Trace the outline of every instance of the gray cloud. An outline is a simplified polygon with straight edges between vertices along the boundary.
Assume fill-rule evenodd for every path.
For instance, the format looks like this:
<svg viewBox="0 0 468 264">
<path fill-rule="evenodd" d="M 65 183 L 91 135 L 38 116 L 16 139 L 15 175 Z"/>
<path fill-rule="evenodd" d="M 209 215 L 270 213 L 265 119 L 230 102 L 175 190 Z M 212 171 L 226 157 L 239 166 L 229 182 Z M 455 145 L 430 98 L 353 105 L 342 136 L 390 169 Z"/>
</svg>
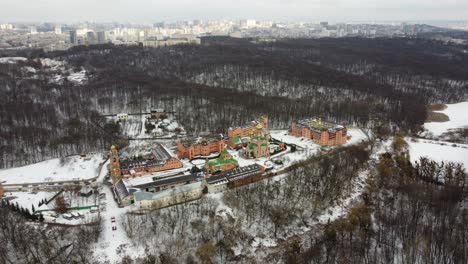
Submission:
<svg viewBox="0 0 468 264">
<path fill-rule="evenodd" d="M 468 0 L 323 0 L 171 0 L 46 0 L 0 0 L 0 21 L 6 22 L 31 21 L 70 22 L 84 20 L 102 22 L 116 21 L 141 22 L 150 22 L 166 20 L 213 19 L 237 19 L 250 18 L 295 21 L 311 21 L 326 20 L 335 21 L 368 20 L 459 20 L 468 18 Z"/>
</svg>

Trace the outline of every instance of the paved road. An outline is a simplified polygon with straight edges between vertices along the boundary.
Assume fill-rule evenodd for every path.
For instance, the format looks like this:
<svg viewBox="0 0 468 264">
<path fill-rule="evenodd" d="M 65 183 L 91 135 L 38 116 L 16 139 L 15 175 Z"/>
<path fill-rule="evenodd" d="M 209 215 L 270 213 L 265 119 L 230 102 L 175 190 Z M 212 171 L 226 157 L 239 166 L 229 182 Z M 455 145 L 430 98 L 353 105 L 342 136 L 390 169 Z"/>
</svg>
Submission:
<svg viewBox="0 0 468 264">
<path fill-rule="evenodd" d="M 125 230 L 123 223 L 125 220 L 125 214 L 129 211 L 125 208 L 120 208 L 114 199 L 110 184 L 106 184 L 105 177 L 108 173 L 107 166 L 102 169 L 97 181 L 102 187 L 101 193 L 105 193 L 105 199 L 101 199 L 102 204 L 101 208 L 105 206 L 105 210 L 99 212 L 102 220 L 102 231 L 98 242 L 95 246 L 94 257 L 100 262 L 104 262 L 108 260 L 112 263 L 121 263 L 121 256 L 119 253 L 122 249 L 127 247 L 130 243 Z M 117 230 L 112 230 L 112 223 L 111 218 L 115 216 Z"/>
</svg>

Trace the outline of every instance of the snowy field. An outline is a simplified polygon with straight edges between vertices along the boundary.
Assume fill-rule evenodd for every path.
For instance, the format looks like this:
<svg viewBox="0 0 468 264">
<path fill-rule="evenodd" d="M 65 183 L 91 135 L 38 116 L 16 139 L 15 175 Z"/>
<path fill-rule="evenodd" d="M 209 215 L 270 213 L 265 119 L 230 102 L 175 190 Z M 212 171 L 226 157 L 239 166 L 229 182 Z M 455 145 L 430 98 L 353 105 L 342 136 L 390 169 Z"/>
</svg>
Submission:
<svg viewBox="0 0 468 264">
<path fill-rule="evenodd" d="M 11 193 L 6 191 L 5 195 L 5 199 L 9 200 L 11 204 L 18 204 L 19 206 L 29 210 L 31 213 L 32 205 L 34 205 L 36 210 L 39 208 L 38 204 L 45 199 L 47 200 L 51 198 L 56 194 L 52 192 L 41 192 L 35 193 L 19 192 L 15 192 Z"/>
<path fill-rule="evenodd" d="M 460 163 L 464 164 L 464 168 L 468 168 L 468 145 L 462 144 L 455 144 L 448 142 L 437 141 L 427 140 L 418 140 L 418 142 L 413 142 L 413 140 L 407 137 L 406 141 L 408 142 L 409 146 L 411 160 L 413 163 L 421 157 L 426 157 L 434 160 L 439 162 L 446 161 Z"/>
<path fill-rule="evenodd" d="M 45 219 L 45 222 L 50 222 L 66 224 L 71 225 L 75 225 L 94 222 L 97 220 L 98 212 L 91 213 L 89 209 L 70 211 L 67 213 L 74 212 L 79 212 L 83 217 L 81 218 L 68 220 L 62 217 L 64 216 L 57 214 L 54 210 L 54 201 L 47 205 L 45 204 L 39 207 L 39 202 L 51 199 L 57 192 L 41 192 L 35 193 L 21 192 L 17 192 L 11 193 L 7 192 L 5 195 L 5 199 L 7 199 L 13 204 L 17 205 L 26 209 L 31 213 L 33 205 L 36 211 L 36 212 L 43 211 L 42 213 Z M 77 196 L 78 197 L 73 197 L 73 201 L 66 197 L 66 201 L 71 204 L 72 207 L 81 206 L 90 206 L 95 204 L 96 202 L 93 197 L 86 198 Z M 56 215 L 59 217 L 52 217 Z"/>
<path fill-rule="evenodd" d="M 347 133 L 350 138 L 345 145 L 347 146 L 361 143 L 363 141 L 367 141 L 368 139 L 367 135 L 360 129 L 348 129 Z"/>
<path fill-rule="evenodd" d="M 82 158 L 79 156 L 75 156 L 53 159 L 26 166 L 9 169 L 0 170 L 0 181 L 4 184 L 40 183 L 42 182 L 61 181 L 84 180 L 91 179 L 97 177 L 100 164 L 104 162 L 104 157 L 100 154 L 89 154 L 86 158 Z"/>
<path fill-rule="evenodd" d="M 447 104 L 447 109 L 440 111 L 434 111 L 437 113 L 443 113 L 449 117 L 450 121 L 444 122 L 433 122 L 425 123 L 424 128 L 428 131 L 427 136 L 432 137 L 430 136 L 438 137 L 445 133 L 449 132 L 452 130 L 460 128 L 468 127 L 468 102 L 461 102 L 463 103 L 451 104 Z"/>
<path fill-rule="evenodd" d="M 21 61 L 22 62 L 27 61 L 27 58 L 21 57 L 4 57 L 0 58 L 0 64 L 16 64 L 16 63 Z"/>
</svg>

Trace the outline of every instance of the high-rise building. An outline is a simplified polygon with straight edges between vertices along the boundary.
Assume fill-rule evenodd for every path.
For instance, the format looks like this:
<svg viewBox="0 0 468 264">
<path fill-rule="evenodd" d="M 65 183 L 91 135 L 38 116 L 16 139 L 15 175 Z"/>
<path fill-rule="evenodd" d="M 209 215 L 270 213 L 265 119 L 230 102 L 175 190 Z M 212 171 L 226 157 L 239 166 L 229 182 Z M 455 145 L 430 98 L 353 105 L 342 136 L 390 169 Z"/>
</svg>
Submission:
<svg viewBox="0 0 468 264">
<path fill-rule="evenodd" d="M 99 44 L 102 44 L 106 42 L 106 38 L 105 33 L 104 31 L 100 31 L 98 32 L 97 33 L 97 40 Z"/>
<path fill-rule="evenodd" d="M 38 32 L 37 33 L 37 28 L 35 26 L 31 26 L 30 29 L 30 34 L 37 34 Z"/>
<path fill-rule="evenodd" d="M 96 37 L 95 33 L 91 31 L 87 32 L 86 34 L 88 42 L 88 44 L 92 45 L 93 44 L 97 44 Z"/>
<path fill-rule="evenodd" d="M 11 30 L 13 29 L 13 25 L 11 24 L 0 24 L 0 30 Z"/>
<path fill-rule="evenodd" d="M 78 43 L 77 31 L 76 30 L 72 30 L 69 32 L 70 36 L 70 43 L 73 45 L 77 45 Z"/>
<path fill-rule="evenodd" d="M 54 29 L 55 34 L 59 35 L 62 34 L 62 29 L 60 25 L 56 25 Z"/>
</svg>

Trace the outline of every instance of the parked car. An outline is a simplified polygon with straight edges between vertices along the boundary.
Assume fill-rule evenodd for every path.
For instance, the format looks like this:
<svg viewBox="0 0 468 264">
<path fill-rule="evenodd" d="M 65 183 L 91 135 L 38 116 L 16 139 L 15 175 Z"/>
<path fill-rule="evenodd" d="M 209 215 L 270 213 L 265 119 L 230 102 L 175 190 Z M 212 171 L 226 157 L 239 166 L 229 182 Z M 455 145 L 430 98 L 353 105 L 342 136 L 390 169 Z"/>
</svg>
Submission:
<svg viewBox="0 0 468 264">
<path fill-rule="evenodd" d="M 62 215 L 63 218 L 67 220 L 72 220 L 74 218 L 73 215 L 66 213 Z"/>
<path fill-rule="evenodd" d="M 116 223 L 112 223 L 112 229 L 113 231 L 117 230 L 117 228 L 115 224 Z"/>
<path fill-rule="evenodd" d="M 76 212 L 72 212 L 71 211 L 70 216 L 71 214 L 74 219 L 79 219 L 80 218 L 80 214 Z"/>
<path fill-rule="evenodd" d="M 113 223 L 117 222 L 116 221 L 115 217 L 111 217 L 111 222 Z"/>
</svg>

